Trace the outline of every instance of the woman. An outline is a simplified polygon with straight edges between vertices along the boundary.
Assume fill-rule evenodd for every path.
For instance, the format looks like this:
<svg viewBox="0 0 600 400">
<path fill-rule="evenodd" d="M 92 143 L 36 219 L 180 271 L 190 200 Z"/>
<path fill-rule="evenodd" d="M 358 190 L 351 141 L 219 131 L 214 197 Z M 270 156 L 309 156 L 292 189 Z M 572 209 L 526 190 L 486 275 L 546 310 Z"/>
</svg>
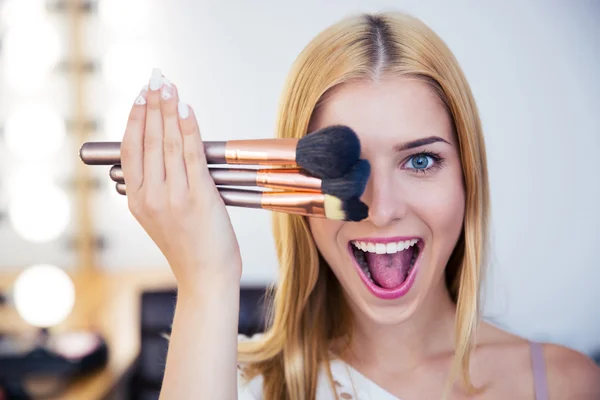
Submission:
<svg viewBox="0 0 600 400">
<path fill-rule="evenodd" d="M 237 329 L 241 256 L 228 215 L 208 172 L 199 130 L 192 109 L 179 101 L 176 88 L 156 71 L 134 104 L 122 145 L 122 160 L 130 210 L 165 255 L 178 281 L 178 296 L 161 399 L 437 399 L 444 398 L 527 399 L 600 399 L 600 372 L 589 358 L 557 345 L 532 343 L 479 320 L 479 288 L 483 273 L 488 225 L 489 191 L 483 135 L 474 99 L 458 64 L 444 43 L 420 21 L 401 14 L 389 13 L 346 18 L 321 33 L 303 51 L 291 72 L 281 106 L 277 136 L 299 138 L 308 132 L 337 123 L 352 127 L 361 139 L 362 157 L 371 163 L 371 177 L 362 200 L 370 206 L 369 218 L 360 222 L 342 222 L 276 213 L 274 231 L 281 270 L 270 329 L 257 339 L 238 342 Z"/>
</svg>

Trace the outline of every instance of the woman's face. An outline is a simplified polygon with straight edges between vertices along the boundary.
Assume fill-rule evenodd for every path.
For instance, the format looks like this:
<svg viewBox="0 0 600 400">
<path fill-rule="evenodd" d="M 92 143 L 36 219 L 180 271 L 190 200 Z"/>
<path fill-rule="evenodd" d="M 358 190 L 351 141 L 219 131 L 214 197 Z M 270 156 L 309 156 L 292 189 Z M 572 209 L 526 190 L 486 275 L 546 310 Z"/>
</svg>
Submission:
<svg viewBox="0 0 600 400">
<path fill-rule="evenodd" d="M 362 199 L 369 207 L 369 218 L 360 222 L 344 222 L 315 218 L 308 219 L 317 246 L 344 289 L 353 309 L 382 324 L 398 323 L 408 319 L 430 293 L 443 289 L 443 271 L 461 232 L 465 206 L 464 189 L 457 143 L 452 130 L 451 120 L 443 104 L 426 82 L 409 77 L 390 77 L 378 82 L 355 82 L 339 86 L 319 108 L 311 124 L 311 131 L 335 124 L 350 126 L 360 138 L 363 157 L 371 163 L 371 176 Z"/>
</svg>

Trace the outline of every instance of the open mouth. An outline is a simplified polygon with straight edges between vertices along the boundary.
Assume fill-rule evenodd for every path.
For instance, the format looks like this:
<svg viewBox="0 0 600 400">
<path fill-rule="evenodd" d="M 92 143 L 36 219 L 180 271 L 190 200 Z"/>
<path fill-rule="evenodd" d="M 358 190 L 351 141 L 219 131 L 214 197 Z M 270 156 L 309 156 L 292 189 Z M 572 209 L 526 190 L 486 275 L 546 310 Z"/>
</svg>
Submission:
<svg viewBox="0 0 600 400">
<path fill-rule="evenodd" d="M 349 245 L 351 253 L 361 274 L 361 278 L 373 293 L 379 297 L 388 298 L 394 298 L 404 295 L 412 285 L 418 260 L 423 248 L 423 241 L 418 237 L 409 238 L 363 239 L 351 241 Z"/>
</svg>

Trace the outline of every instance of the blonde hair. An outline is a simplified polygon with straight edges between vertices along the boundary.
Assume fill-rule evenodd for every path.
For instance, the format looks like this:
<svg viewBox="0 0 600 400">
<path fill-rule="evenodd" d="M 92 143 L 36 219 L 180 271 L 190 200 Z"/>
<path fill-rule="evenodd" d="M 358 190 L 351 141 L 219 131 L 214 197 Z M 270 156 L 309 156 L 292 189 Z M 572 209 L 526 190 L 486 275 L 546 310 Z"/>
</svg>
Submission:
<svg viewBox="0 0 600 400">
<path fill-rule="evenodd" d="M 475 392 L 469 376 L 470 355 L 475 342 L 475 329 L 479 319 L 480 285 L 486 250 L 489 203 L 488 177 L 483 135 L 476 105 L 469 86 L 454 56 L 442 40 L 420 20 L 400 13 L 389 12 L 353 16 L 346 18 L 326 29 L 310 42 L 296 60 L 285 87 L 279 113 L 277 136 L 284 138 L 300 138 L 306 134 L 314 111 L 327 93 L 340 84 L 357 80 L 374 80 L 385 74 L 414 76 L 429 82 L 445 105 L 452 119 L 458 142 L 464 180 L 466 206 L 463 231 L 447 264 L 445 278 L 452 300 L 456 303 L 455 354 L 446 391 L 450 390 L 460 371 L 468 392 Z M 273 226 L 280 269 L 279 283 L 273 294 L 272 312 L 266 332 L 260 340 L 239 343 L 238 361 L 249 364 L 244 374 L 249 378 L 261 374 L 264 380 L 263 391 L 266 400 L 284 399 L 295 400 L 315 399 L 319 368 L 325 366 L 333 385 L 329 361 L 331 342 L 337 338 L 350 338 L 352 317 L 339 284 L 317 250 L 306 220 L 301 217 L 285 214 L 274 214 Z"/>
</svg>

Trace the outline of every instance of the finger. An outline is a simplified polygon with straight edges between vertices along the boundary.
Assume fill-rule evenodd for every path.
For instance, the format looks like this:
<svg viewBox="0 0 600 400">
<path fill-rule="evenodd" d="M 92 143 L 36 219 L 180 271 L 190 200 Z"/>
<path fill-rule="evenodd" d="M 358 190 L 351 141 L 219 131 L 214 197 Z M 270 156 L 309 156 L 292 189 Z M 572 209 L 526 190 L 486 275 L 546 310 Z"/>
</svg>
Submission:
<svg viewBox="0 0 600 400">
<path fill-rule="evenodd" d="M 179 125 L 177 105 L 178 103 L 178 92 L 175 86 L 166 81 L 162 88 L 161 95 L 161 106 L 163 118 L 164 138 L 163 147 L 166 176 L 166 184 L 174 193 L 187 188 L 187 176 L 185 165 L 183 158 L 183 142 L 181 130 Z"/>
<path fill-rule="evenodd" d="M 146 100 L 147 88 L 144 87 L 134 102 L 130 112 L 124 136 L 121 143 L 120 156 L 123 174 L 130 183 L 130 190 L 133 194 L 141 187 L 143 180 L 143 140 L 145 127 L 146 113 Z"/>
<path fill-rule="evenodd" d="M 149 90 L 147 94 L 147 101 L 146 124 L 144 136 L 144 158 L 143 162 L 144 174 L 144 180 L 143 185 L 149 189 L 158 188 L 164 183 L 165 177 L 165 172 L 163 150 L 163 118 L 161 110 L 160 97 L 160 90 L 163 84 L 163 80 L 162 75 L 159 69 L 154 69 L 149 84 Z"/>
<path fill-rule="evenodd" d="M 197 121 L 194 113 L 191 107 L 185 103 L 179 102 L 178 106 L 179 122 L 183 140 L 183 146 L 184 160 L 187 173 L 188 186 L 193 190 L 199 189 L 209 176 L 203 143 Z"/>
</svg>

